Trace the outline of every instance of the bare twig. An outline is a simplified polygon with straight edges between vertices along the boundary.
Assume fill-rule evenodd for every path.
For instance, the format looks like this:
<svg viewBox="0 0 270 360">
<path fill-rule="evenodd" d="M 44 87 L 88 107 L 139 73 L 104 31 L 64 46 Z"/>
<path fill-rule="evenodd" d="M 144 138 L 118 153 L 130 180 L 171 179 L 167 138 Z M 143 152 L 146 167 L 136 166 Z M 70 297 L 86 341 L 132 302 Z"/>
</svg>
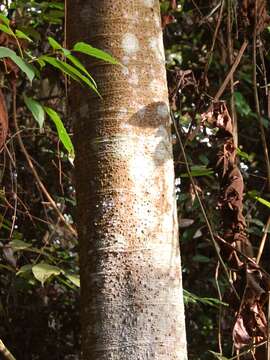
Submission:
<svg viewBox="0 0 270 360">
<path fill-rule="evenodd" d="M 4 344 L 0 338 L 0 352 L 4 357 L 5 359 L 10 360 L 16 360 L 14 356 L 12 354 L 7 348 Z"/>
<path fill-rule="evenodd" d="M 225 0 L 222 0 L 220 5 L 220 10 L 219 12 L 217 24 L 214 33 L 211 48 L 208 54 L 208 60 L 205 66 L 204 73 L 204 77 L 206 80 L 207 76 L 207 75 L 211 61 L 215 45 L 217 37 L 221 23 L 222 19 L 223 12 L 224 8 Z"/>
<path fill-rule="evenodd" d="M 245 51 L 249 41 L 245 40 L 244 41 L 234 62 L 224 81 L 216 94 L 214 98 L 214 101 L 218 101 L 222 95 L 226 88 L 240 62 L 243 55 Z"/>
<path fill-rule="evenodd" d="M 265 227 L 263 231 L 263 236 L 261 240 L 260 246 L 258 252 L 256 260 L 257 264 L 259 264 L 261 257 L 262 254 L 264 249 L 267 237 L 269 228 L 270 228 L 270 216 L 269 216 Z"/>
<path fill-rule="evenodd" d="M 222 356 L 223 353 L 222 344 L 222 339 L 221 324 L 222 308 L 221 303 L 223 299 L 222 300 L 222 296 L 220 288 L 218 279 L 219 275 L 220 262 L 218 261 L 216 268 L 215 275 L 215 281 L 217 289 L 220 302 L 219 306 L 219 310 L 218 327 L 218 342 L 219 352 Z"/>
<path fill-rule="evenodd" d="M 235 107 L 234 90 L 234 74 L 232 74 L 230 81 L 230 87 L 231 97 L 230 102 L 231 114 L 233 126 L 233 136 L 234 144 L 237 149 L 238 145 L 238 132 L 237 115 Z M 233 62 L 233 52 L 234 46 L 233 48 L 232 23 L 232 1 L 228 0 L 227 13 L 228 13 L 227 20 L 227 35 L 228 51 L 229 65 L 232 66 Z"/>
</svg>

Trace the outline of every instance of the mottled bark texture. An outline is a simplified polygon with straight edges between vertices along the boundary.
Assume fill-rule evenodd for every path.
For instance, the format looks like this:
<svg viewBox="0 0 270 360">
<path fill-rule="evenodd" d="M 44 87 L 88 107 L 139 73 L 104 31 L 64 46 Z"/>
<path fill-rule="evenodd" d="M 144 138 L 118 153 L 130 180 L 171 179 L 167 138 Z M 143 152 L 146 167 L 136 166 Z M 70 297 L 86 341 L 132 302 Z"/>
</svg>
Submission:
<svg viewBox="0 0 270 360">
<path fill-rule="evenodd" d="M 100 61 L 85 59 L 97 83 L 103 99 L 99 98 L 89 90 L 73 84 L 70 90 L 70 103 L 74 125 L 76 156 L 76 176 L 78 207 L 78 226 L 80 242 L 82 337 L 82 360 L 143 360 L 147 359 L 170 360 L 187 360 L 185 338 L 184 313 L 174 185 L 174 176 L 166 79 L 163 44 L 158 0 L 68 0 L 68 42 L 86 41 L 97 47 L 107 51 L 120 60 L 124 66 L 110 65 Z"/>
</svg>

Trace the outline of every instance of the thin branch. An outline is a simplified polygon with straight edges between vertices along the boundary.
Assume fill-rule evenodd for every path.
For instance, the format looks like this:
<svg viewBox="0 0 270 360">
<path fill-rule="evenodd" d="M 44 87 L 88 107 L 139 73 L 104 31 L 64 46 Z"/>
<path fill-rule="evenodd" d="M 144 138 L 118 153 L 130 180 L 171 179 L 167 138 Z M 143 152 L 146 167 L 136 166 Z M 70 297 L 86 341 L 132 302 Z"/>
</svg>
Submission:
<svg viewBox="0 0 270 360">
<path fill-rule="evenodd" d="M 219 100 L 225 90 L 235 71 L 238 66 L 245 51 L 247 47 L 249 41 L 245 40 L 244 41 L 234 62 L 223 83 L 216 94 L 214 98 L 214 102 Z"/>
<path fill-rule="evenodd" d="M 260 246 L 258 252 L 256 260 L 257 264 L 259 264 L 261 257 L 262 254 L 264 249 L 267 237 L 269 228 L 270 228 L 270 217 L 269 215 L 268 220 L 265 227 L 263 231 L 263 236 L 261 240 Z"/>
<path fill-rule="evenodd" d="M 10 360 L 16 360 L 14 356 L 12 354 L 7 348 L 4 344 L 0 338 L 0 352 L 4 357 L 5 359 Z"/>
</svg>

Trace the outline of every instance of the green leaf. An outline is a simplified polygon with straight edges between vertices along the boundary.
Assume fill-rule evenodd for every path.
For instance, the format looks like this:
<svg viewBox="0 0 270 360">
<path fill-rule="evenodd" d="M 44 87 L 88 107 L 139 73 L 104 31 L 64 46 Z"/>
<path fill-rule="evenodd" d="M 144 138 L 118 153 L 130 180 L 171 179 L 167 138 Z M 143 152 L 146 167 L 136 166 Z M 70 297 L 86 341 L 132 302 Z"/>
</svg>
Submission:
<svg viewBox="0 0 270 360">
<path fill-rule="evenodd" d="M 65 5 L 63 3 L 57 2 L 52 2 L 48 4 L 48 7 L 53 8 L 59 9 L 60 10 L 64 10 Z"/>
<path fill-rule="evenodd" d="M 14 35 L 13 31 L 11 30 L 9 26 L 7 26 L 4 24 L 0 24 L 0 30 L 4 32 L 5 33 L 9 34 L 10 35 Z"/>
<path fill-rule="evenodd" d="M 63 61 L 47 56 L 43 56 L 39 58 L 48 63 L 52 66 L 60 70 L 64 73 L 70 76 L 70 77 L 78 82 L 82 82 L 81 81 L 85 83 L 100 96 L 100 95 L 97 90 L 95 85 L 88 78 L 82 74 L 77 69 Z"/>
<path fill-rule="evenodd" d="M 255 190 L 251 191 L 250 192 L 249 190 L 248 195 L 255 199 L 262 204 L 270 208 L 270 202 L 267 200 L 257 195 L 259 193 Z"/>
<path fill-rule="evenodd" d="M 243 93 L 238 92 L 234 92 L 235 103 L 236 105 L 237 110 L 241 116 L 246 116 L 250 115 L 251 111 L 251 109 L 248 103 L 242 94 Z"/>
<path fill-rule="evenodd" d="M 88 76 L 96 88 L 97 88 L 97 85 L 94 79 L 93 78 L 81 62 L 74 56 L 70 54 L 69 54 L 65 56 L 67 56 L 67 57 L 74 65 Z"/>
<path fill-rule="evenodd" d="M 24 101 L 27 107 L 31 112 L 34 118 L 37 122 L 38 123 L 40 128 L 42 128 L 44 123 L 45 117 L 45 112 L 42 105 L 38 102 L 33 99 L 28 97 L 25 94 L 24 97 Z"/>
<path fill-rule="evenodd" d="M 255 199 L 261 203 L 262 204 L 270 208 L 270 202 L 263 198 L 256 196 L 255 195 Z"/>
<path fill-rule="evenodd" d="M 79 275 L 75 274 L 64 273 L 66 274 L 64 275 L 68 278 L 67 279 L 71 281 L 75 286 L 80 287 L 80 279 Z"/>
<path fill-rule="evenodd" d="M 51 37 L 48 37 L 49 44 L 50 44 L 54 51 L 55 50 L 62 50 L 63 48 L 56 40 Z"/>
<path fill-rule="evenodd" d="M 269 119 L 262 117 L 261 116 L 261 120 L 263 125 L 266 129 L 268 129 L 270 124 Z"/>
<path fill-rule="evenodd" d="M 22 266 L 16 274 L 16 275 L 20 275 L 31 272 L 32 270 L 32 264 L 27 264 L 23 266 Z"/>
<path fill-rule="evenodd" d="M 9 26 L 10 22 L 10 21 L 4 14 L 0 13 L 0 19 L 5 25 Z"/>
<path fill-rule="evenodd" d="M 250 154 L 248 154 L 240 149 L 241 148 L 237 148 L 237 155 L 244 159 L 250 161 L 248 162 L 252 161 L 254 157 L 254 153 Z"/>
<path fill-rule="evenodd" d="M 193 256 L 192 260 L 196 262 L 205 263 L 209 263 L 210 259 L 207 257 L 203 255 L 199 254 L 198 254 L 194 256 Z"/>
<path fill-rule="evenodd" d="M 191 174 L 191 176 L 195 177 L 204 176 L 209 176 L 213 174 L 214 173 L 212 169 L 208 168 L 205 166 L 191 166 L 190 170 Z M 184 173 L 179 176 L 186 178 L 187 177 L 189 177 L 189 175 L 188 173 Z"/>
<path fill-rule="evenodd" d="M 71 156 L 74 156 L 74 148 L 71 140 L 70 137 L 67 132 L 60 117 L 57 112 L 52 109 L 48 107 L 44 107 L 44 109 L 48 115 L 54 123 L 57 129 L 58 134 L 59 138 L 64 146 Z"/>
<path fill-rule="evenodd" d="M 32 246 L 31 245 L 31 244 L 25 242 L 21 240 L 12 240 L 10 243 L 11 246 L 14 251 L 21 251 L 26 249 Z"/>
<path fill-rule="evenodd" d="M 17 29 L 15 32 L 16 37 L 22 39 L 26 40 L 30 42 L 33 42 L 33 40 L 29 37 L 22 31 Z"/>
<path fill-rule="evenodd" d="M 31 83 L 35 76 L 35 73 L 32 67 L 28 64 L 12 50 L 5 47 L 0 47 L 0 58 L 5 58 L 7 57 L 11 59 L 27 76 Z"/>
<path fill-rule="evenodd" d="M 217 307 L 220 305 L 224 306 L 228 306 L 228 304 L 219 300 L 219 299 L 214 298 L 200 297 L 184 289 L 183 292 L 183 293 L 185 304 L 192 303 L 194 304 L 198 302 L 203 304 L 215 307 Z"/>
<path fill-rule="evenodd" d="M 76 43 L 73 49 L 75 51 L 80 52 L 99 59 L 103 60 L 112 64 L 122 65 L 121 64 L 121 63 L 109 54 L 103 51 L 91 46 L 91 45 L 84 42 L 80 42 Z"/>
<path fill-rule="evenodd" d="M 54 39 L 52 37 L 48 37 L 49 44 L 50 44 L 54 51 L 55 50 L 61 50 L 65 56 L 67 56 L 71 54 L 72 53 L 68 50 L 62 47 L 60 43 L 59 43 Z"/>
<path fill-rule="evenodd" d="M 215 358 L 219 360 L 231 360 L 229 359 L 228 358 L 224 356 L 219 353 L 217 353 L 213 351 L 208 350 L 210 351 L 209 352 L 213 355 L 214 355 Z"/>
<path fill-rule="evenodd" d="M 57 276 L 61 274 L 61 269 L 55 266 L 45 263 L 40 263 L 33 266 L 32 267 L 32 272 L 36 279 L 42 283 L 42 285 L 52 276 Z"/>
</svg>

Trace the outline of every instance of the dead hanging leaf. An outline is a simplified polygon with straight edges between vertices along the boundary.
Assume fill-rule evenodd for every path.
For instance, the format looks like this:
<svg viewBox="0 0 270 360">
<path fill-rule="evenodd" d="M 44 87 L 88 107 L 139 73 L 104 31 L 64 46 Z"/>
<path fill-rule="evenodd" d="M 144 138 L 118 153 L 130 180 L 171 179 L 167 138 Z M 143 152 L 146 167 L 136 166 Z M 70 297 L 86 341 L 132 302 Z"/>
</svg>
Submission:
<svg viewBox="0 0 270 360">
<path fill-rule="evenodd" d="M 234 271 L 234 285 L 238 290 L 241 297 L 241 304 L 239 309 L 237 304 L 231 296 L 230 303 L 231 307 L 238 311 L 232 333 L 234 344 L 236 349 L 240 349 L 247 345 L 256 344 L 267 338 L 267 324 L 265 315 L 263 309 L 270 286 L 269 284 L 269 277 L 252 261 L 253 253 L 253 249 L 246 232 L 246 223 L 243 214 L 243 202 L 244 182 L 237 161 L 236 147 L 234 143 L 233 128 L 233 123 L 226 106 L 225 102 L 215 102 L 207 112 L 202 115 L 202 122 L 210 124 L 218 129 L 215 139 L 215 145 L 217 149 L 216 164 L 215 168 L 219 176 L 220 190 L 219 208 L 221 213 L 222 225 L 222 241 L 219 241 L 221 251 L 221 255 L 228 263 L 232 271 Z"/>
<path fill-rule="evenodd" d="M 175 21 L 175 17 L 173 15 L 167 14 L 168 15 L 163 15 L 162 18 L 162 29 L 164 30 L 166 26 Z"/>
<path fill-rule="evenodd" d="M 0 149 L 2 148 L 5 143 L 8 132 L 8 116 L 6 107 L 5 98 L 1 89 L 0 90 Z"/>
<path fill-rule="evenodd" d="M 243 317 L 240 315 L 238 316 L 233 329 L 233 338 L 234 344 L 236 349 L 240 349 L 245 346 L 250 344 L 250 343 L 252 339 L 248 332 L 247 331 L 246 326 L 245 328 Z"/>
</svg>

